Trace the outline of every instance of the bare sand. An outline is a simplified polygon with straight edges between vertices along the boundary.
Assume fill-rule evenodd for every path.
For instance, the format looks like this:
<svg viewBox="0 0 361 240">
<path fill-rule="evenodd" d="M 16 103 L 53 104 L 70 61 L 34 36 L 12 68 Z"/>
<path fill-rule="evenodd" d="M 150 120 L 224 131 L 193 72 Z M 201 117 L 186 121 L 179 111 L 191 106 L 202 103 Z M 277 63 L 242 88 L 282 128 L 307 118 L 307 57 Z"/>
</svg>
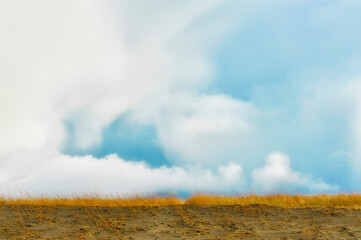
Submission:
<svg viewBox="0 0 361 240">
<path fill-rule="evenodd" d="M 198 206 L 190 205 L 185 205 L 154 207 L 90 207 L 56 206 L 10 205 L 0 205 L 0 239 L 146 239 L 266 239 L 361 239 L 361 210 L 357 209 L 323 208 L 283 208 L 256 204 L 247 206 L 233 205 Z"/>
</svg>

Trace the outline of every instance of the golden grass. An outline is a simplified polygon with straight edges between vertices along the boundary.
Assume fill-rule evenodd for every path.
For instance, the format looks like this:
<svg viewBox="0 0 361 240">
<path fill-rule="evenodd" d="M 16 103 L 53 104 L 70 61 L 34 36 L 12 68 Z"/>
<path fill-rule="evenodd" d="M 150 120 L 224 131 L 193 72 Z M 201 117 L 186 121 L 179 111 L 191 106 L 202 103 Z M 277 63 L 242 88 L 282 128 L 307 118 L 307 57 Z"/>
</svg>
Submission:
<svg viewBox="0 0 361 240">
<path fill-rule="evenodd" d="M 184 200 L 178 198 L 174 195 L 170 194 L 162 195 L 152 194 L 144 195 L 132 194 L 125 197 L 122 197 L 118 195 L 110 194 L 102 194 L 92 193 L 90 194 L 83 194 L 61 195 L 51 196 L 43 194 L 39 195 L 22 194 L 18 197 L 13 197 L 8 195 L 0 196 L 0 205 L 26 205 L 49 206 L 93 206 L 122 207 L 151 206 L 160 206 L 179 205 L 184 203 Z"/>
<path fill-rule="evenodd" d="M 186 200 L 186 204 L 193 205 L 244 205 L 261 204 L 269 206 L 277 206 L 287 208 L 296 208 L 319 207 L 349 208 L 360 209 L 361 207 L 361 194 L 335 194 L 334 195 L 328 194 L 307 195 L 295 194 L 294 195 L 288 194 L 280 194 L 262 195 L 254 194 L 234 196 L 217 195 L 207 194 L 197 194 L 190 197 Z"/>
<path fill-rule="evenodd" d="M 260 204 L 270 206 L 277 206 L 287 208 L 327 207 L 361 209 L 361 194 L 356 193 L 350 194 L 319 194 L 315 195 L 287 194 L 282 194 L 260 195 L 256 194 L 240 195 L 233 195 L 229 196 L 225 195 L 205 194 L 201 193 L 195 194 L 184 200 L 172 194 L 156 195 L 158 194 L 139 195 L 135 194 L 124 197 L 110 194 L 104 195 L 94 193 L 90 194 L 83 194 L 61 195 L 52 196 L 46 195 L 39 195 L 23 194 L 18 197 L 14 197 L 7 195 L 0 196 L 0 205 L 26 205 L 49 206 L 102 206 L 115 207 L 120 206 L 125 207 L 148 206 L 190 205 L 245 205 Z"/>
</svg>

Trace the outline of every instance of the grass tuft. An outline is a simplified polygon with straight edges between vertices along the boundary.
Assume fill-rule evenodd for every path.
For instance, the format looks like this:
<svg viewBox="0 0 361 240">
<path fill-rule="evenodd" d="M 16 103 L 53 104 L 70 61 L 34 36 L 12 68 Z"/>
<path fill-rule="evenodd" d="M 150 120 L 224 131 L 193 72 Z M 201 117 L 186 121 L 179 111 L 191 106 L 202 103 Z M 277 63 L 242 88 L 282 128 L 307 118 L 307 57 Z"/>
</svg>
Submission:
<svg viewBox="0 0 361 240">
<path fill-rule="evenodd" d="M 319 207 L 349 208 L 361 209 L 361 194 L 354 193 L 352 194 L 319 194 L 315 195 L 289 194 L 278 194 L 263 195 L 253 194 L 228 196 L 224 195 L 202 194 L 196 194 L 188 198 L 184 203 L 191 205 L 245 205 L 260 204 L 270 206 L 277 206 L 287 208 L 296 208 Z"/>
<path fill-rule="evenodd" d="M 26 205 L 49 206 L 96 206 L 119 207 L 153 206 L 160 206 L 179 205 L 184 203 L 184 200 L 181 199 L 172 194 L 165 194 L 161 195 L 155 194 L 140 195 L 136 194 L 130 194 L 127 196 L 123 196 L 112 194 L 105 194 L 91 193 L 89 194 L 82 194 L 60 195 L 51 196 L 44 194 L 36 195 L 26 194 L 22 194 L 18 197 L 13 197 L 8 195 L 0 196 L 0 204 L 13 205 Z"/>
<path fill-rule="evenodd" d="M 187 205 L 250 205 L 257 204 L 271 206 L 277 206 L 287 208 L 329 207 L 338 208 L 344 208 L 361 209 L 361 194 L 356 193 L 348 194 L 343 193 L 339 194 L 321 194 L 313 195 L 291 194 L 279 194 L 279 193 L 267 195 L 252 194 L 238 195 L 222 195 L 197 193 L 184 200 L 178 197 L 174 194 L 148 194 L 144 195 L 134 194 L 123 196 L 111 194 L 99 194 L 95 193 L 85 194 L 58 195 L 52 196 L 44 194 L 34 195 L 25 193 L 17 197 L 6 195 L 0 195 L 0 205 L 25 205 L 48 206 L 96 206 L 119 207 L 154 206 Z"/>
</svg>

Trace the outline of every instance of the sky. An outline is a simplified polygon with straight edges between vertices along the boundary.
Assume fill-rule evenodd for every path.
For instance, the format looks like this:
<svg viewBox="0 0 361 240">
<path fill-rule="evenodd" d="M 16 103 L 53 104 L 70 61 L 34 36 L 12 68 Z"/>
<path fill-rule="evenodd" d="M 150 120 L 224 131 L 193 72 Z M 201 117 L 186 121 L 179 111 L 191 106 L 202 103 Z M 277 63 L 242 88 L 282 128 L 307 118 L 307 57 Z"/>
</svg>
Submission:
<svg viewBox="0 0 361 240">
<path fill-rule="evenodd" d="M 201 0 L 197 1 L 153 0 L 94 0 L 36 1 L 15 0 L 0 2 L 0 194 L 16 194 L 21 192 L 54 194 L 81 192 L 120 193 L 153 193 L 158 192 L 191 193 L 199 191 L 228 194 L 253 192 L 261 194 L 279 192 L 312 194 L 317 193 L 361 192 L 361 34 L 359 30 L 361 2 L 357 0 L 274 0 Z"/>
</svg>

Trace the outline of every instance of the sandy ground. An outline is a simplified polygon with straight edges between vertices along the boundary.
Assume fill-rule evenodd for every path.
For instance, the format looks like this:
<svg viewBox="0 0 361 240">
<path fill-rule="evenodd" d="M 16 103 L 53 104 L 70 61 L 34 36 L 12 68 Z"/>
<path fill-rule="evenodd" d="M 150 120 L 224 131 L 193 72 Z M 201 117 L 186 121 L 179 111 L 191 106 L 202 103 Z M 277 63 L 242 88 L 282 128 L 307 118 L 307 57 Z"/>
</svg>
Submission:
<svg viewBox="0 0 361 240">
<path fill-rule="evenodd" d="M 361 210 L 326 208 L 315 208 L 297 209 L 274 207 L 261 205 L 239 206 L 191 206 L 185 205 L 161 207 L 78 207 L 60 206 L 44 207 L 24 205 L 20 206 L 1 205 L 0 210 L 0 239 L 295 239 L 361 239 Z"/>
</svg>

